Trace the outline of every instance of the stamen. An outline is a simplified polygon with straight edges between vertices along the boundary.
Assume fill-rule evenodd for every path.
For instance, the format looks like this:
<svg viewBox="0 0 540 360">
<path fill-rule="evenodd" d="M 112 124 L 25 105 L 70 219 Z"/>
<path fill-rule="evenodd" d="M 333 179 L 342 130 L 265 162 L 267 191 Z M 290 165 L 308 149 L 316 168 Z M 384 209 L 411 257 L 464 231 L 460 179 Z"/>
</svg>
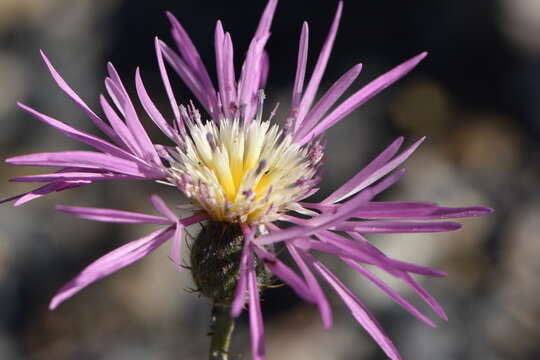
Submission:
<svg viewBox="0 0 540 360">
<path fill-rule="evenodd" d="M 269 121 L 262 121 L 262 103 L 264 96 L 261 92 L 255 118 L 246 125 L 242 120 L 242 108 L 236 119 L 223 119 L 217 124 L 213 122 L 203 123 L 199 114 L 192 104 L 187 107 L 181 107 L 180 112 L 187 129 L 176 150 L 171 152 L 171 156 L 168 180 L 184 192 L 194 204 L 208 213 L 211 218 L 217 221 L 235 223 L 263 224 L 278 219 L 291 205 L 308 194 L 318 180 L 316 176 L 322 154 L 320 144 L 301 147 L 294 143 L 291 135 L 286 134 L 276 125 L 271 125 Z"/>
</svg>

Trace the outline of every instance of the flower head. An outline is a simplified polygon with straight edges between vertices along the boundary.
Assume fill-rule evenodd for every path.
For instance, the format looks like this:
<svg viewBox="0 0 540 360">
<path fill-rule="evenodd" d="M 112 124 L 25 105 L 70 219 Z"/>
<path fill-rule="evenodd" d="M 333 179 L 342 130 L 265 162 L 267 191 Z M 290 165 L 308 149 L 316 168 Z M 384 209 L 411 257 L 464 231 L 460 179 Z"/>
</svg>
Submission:
<svg viewBox="0 0 540 360">
<path fill-rule="evenodd" d="M 138 68 L 134 77 L 138 98 L 146 113 L 170 140 L 168 145 L 155 145 L 142 126 L 134 105 L 114 67 L 109 63 L 105 86 L 112 103 L 102 95 L 100 101 L 107 122 L 87 106 L 59 75 L 42 52 L 43 57 L 57 84 L 88 116 L 111 141 L 83 132 L 21 104 L 24 110 L 70 137 L 93 147 L 97 151 L 73 151 L 24 155 L 6 159 L 11 165 L 60 166 L 58 172 L 16 178 L 11 181 L 44 182 L 44 186 L 13 198 L 18 205 L 52 192 L 80 186 L 97 181 L 134 179 L 157 180 L 177 187 L 191 202 L 192 216 L 181 219 L 157 196 L 150 197 L 158 216 L 118 210 L 77 207 L 58 205 L 58 210 L 93 220 L 126 223 L 159 224 L 163 228 L 119 248 L 92 263 L 59 291 L 50 304 L 51 310 L 91 283 L 144 257 L 172 238 L 172 259 L 179 268 L 183 228 L 203 221 L 206 225 L 192 247 L 191 259 L 194 279 L 201 292 L 214 300 L 230 303 L 232 316 L 239 316 L 246 301 L 249 305 L 253 358 L 265 358 L 259 284 L 269 272 L 293 288 L 300 297 L 318 306 L 324 327 L 331 328 L 332 321 L 331 308 L 318 280 L 323 279 L 340 296 L 355 318 L 392 359 L 400 359 L 397 350 L 365 306 L 315 255 L 320 252 L 334 255 L 370 281 L 414 316 L 431 326 L 433 322 L 364 266 L 374 266 L 406 283 L 442 318 L 447 319 L 441 307 L 411 275 L 446 276 L 444 272 L 390 258 L 378 250 L 364 235 L 374 233 L 444 232 L 458 230 L 461 225 L 446 219 L 484 215 L 492 212 L 490 208 L 478 207 L 450 208 L 422 202 L 381 202 L 373 199 L 400 179 L 405 170 L 395 170 L 422 144 L 423 138 L 400 152 L 404 139 L 398 138 L 354 176 L 320 202 L 310 202 L 308 198 L 316 191 L 323 154 L 323 137 L 326 130 L 414 68 L 427 54 L 421 53 L 383 74 L 338 103 L 339 99 L 362 71 L 359 63 L 343 75 L 315 102 L 315 98 L 332 49 L 342 11 L 341 1 L 325 42 L 305 88 L 309 31 L 307 22 L 302 27 L 290 109 L 282 127 L 263 108 L 264 90 L 269 68 L 269 55 L 264 51 L 277 1 L 269 0 L 249 47 L 238 79 L 234 66 L 232 38 L 218 21 L 215 33 L 217 88 L 213 83 L 195 46 L 182 26 L 172 14 L 168 13 L 178 53 L 156 37 L 155 46 L 159 70 L 174 116 L 170 123 L 151 101 Z M 179 106 L 172 90 L 167 63 L 191 90 L 205 114 L 201 114 L 193 103 Z M 298 271 L 287 266 L 278 257 L 272 245 L 282 243 L 294 261 Z"/>
</svg>

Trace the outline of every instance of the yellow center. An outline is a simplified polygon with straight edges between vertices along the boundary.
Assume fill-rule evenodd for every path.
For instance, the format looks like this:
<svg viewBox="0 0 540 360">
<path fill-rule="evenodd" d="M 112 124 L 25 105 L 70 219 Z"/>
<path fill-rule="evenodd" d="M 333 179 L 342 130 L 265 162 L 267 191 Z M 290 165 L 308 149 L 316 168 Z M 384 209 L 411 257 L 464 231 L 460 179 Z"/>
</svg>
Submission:
<svg viewBox="0 0 540 360">
<path fill-rule="evenodd" d="M 224 222 L 239 222 L 251 224 L 261 224 L 275 220 L 293 204 L 304 196 L 313 185 L 316 168 L 313 164 L 318 162 L 319 158 L 314 159 L 309 148 L 302 148 L 292 142 L 292 136 L 284 136 L 276 124 L 271 126 L 269 122 L 254 120 L 248 125 L 240 125 L 238 120 L 221 119 L 219 125 L 210 121 L 205 124 L 199 122 L 190 124 L 184 143 L 173 155 L 175 160 L 171 163 L 169 181 L 181 188 L 194 204 L 205 210 L 213 220 Z"/>
</svg>

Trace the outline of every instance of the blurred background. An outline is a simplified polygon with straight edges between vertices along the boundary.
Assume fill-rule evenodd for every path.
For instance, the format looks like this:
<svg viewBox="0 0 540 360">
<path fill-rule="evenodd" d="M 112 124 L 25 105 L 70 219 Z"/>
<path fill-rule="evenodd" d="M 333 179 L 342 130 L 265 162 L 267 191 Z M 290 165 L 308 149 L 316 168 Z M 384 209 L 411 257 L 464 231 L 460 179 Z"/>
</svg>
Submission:
<svg viewBox="0 0 540 360">
<path fill-rule="evenodd" d="M 540 359 L 540 236 L 540 145 L 540 2 L 536 0 L 466 0 L 438 1 L 346 0 L 342 23 L 322 88 L 324 89 L 358 61 L 365 67 L 353 89 L 425 49 L 431 53 L 411 74 L 367 104 L 329 131 L 322 195 L 341 184 L 399 135 L 406 135 L 408 144 L 426 134 L 428 139 L 405 165 L 409 173 L 382 199 L 435 201 L 448 205 L 487 205 L 497 209 L 492 216 L 466 220 L 464 229 L 451 234 L 374 236 L 369 239 L 391 256 L 448 271 L 448 279 L 423 279 L 426 287 L 443 305 L 450 319 L 434 330 L 417 321 L 351 270 L 327 260 L 373 311 L 407 360 Z M 148 195 L 159 192 L 172 204 L 184 201 L 177 191 L 152 183 L 102 183 L 54 194 L 17 208 L 5 203 L 0 210 L 0 359 L 207 359 L 209 302 L 188 292 L 191 282 L 188 271 L 177 272 L 170 261 L 167 246 L 139 262 L 95 284 L 52 312 L 46 309 L 51 296 L 89 262 L 116 247 L 153 229 L 137 225 L 111 225 L 78 219 L 53 211 L 56 203 L 149 211 Z M 119 0 L 0 0 L 0 150 L 2 158 L 34 152 L 82 149 L 80 145 L 16 108 L 17 99 L 74 126 L 98 134 L 89 121 L 55 85 L 37 53 L 43 48 L 63 77 L 93 109 L 98 109 L 98 95 L 104 91 L 105 63 L 112 60 L 132 91 L 135 67 L 139 65 L 152 97 L 168 111 L 154 56 L 153 39 L 155 35 L 171 43 L 164 11 L 171 10 L 186 27 L 209 68 L 213 70 L 213 30 L 218 17 L 232 35 L 237 55 L 244 54 L 266 1 L 170 0 L 136 1 Z M 385 359 L 384 354 L 353 319 L 343 304 L 334 296 L 335 325 L 331 332 L 324 331 L 315 307 L 302 303 L 288 288 L 266 290 L 263 303 L 268 359 Z M 333 16 L 337 0 L 280 1 L 268 48 L 271 64 L 266 107 L 280 100 L 285 110 L 293 83 L 301 21 L 310 22 L 310 63 L 312 68 Z M 40 171 L 0 164 L 1 198 L 30 190 L 30 184 L 7 183 L 7 179 Z M 239 321 L 232 348 L 238 358 L 249 359 L 249 334 L 245 315 Z M 191 96 L 176 77 L 177 100 L 187 102 Z M 401 293 L 430 313 L 402 284 L 391 282 Z"/>
</svg>

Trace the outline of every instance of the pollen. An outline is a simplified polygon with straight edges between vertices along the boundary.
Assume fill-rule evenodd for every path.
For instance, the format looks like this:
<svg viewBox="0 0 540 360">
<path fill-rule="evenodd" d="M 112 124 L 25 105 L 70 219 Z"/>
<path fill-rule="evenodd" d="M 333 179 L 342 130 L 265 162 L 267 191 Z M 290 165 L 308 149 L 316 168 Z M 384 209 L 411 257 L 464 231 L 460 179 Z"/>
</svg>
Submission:
<svg viewBox="0 0 540 360">
<path fill-rule="evenodd" d="M 319 146 L 300 146 L 294 143 L 291 135 L 287 135 L 275 124 L 262 120 L 258 117 L 247 124 L 238 119 L 222 119 L 218 124 L 212 121 L 202 123 L 199 118 L 189 122 L 181 146 L 171 153 L 172 158 L 169 170 L 169 181 L 180 188 L 192 202 L 206 212 L 214 221 L 233 223 L 262 224 L 276 220 L 284 213 L 294 207 L 296 202 L 309 195 L 317 181 L 317 171 L 322 155 Z"/>
</svg>

